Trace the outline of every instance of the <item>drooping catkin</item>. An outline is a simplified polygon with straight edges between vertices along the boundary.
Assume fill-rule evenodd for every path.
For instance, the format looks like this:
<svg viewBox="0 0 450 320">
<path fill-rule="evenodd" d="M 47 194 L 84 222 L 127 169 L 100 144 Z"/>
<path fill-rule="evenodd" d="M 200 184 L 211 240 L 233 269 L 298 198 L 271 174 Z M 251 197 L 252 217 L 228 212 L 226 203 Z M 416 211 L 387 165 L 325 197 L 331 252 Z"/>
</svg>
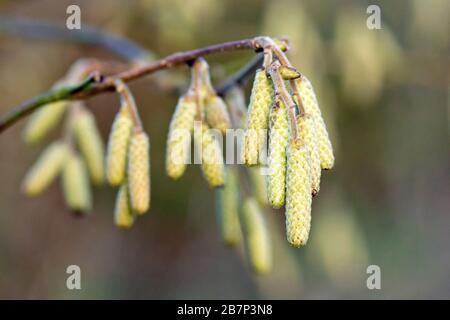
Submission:
<svg viewBox="0 0 450 320">
<path fill-rule="evenodd" d="M 150 149 L 149 139 L 146 133 L 141 130 L 134 129 L 129 146 L 128 157 L 128 185 L 131 202 L 131 206 L 134 211 L 139 214 L 144 214 L 150 208 L 150 166 L 149 147 Z"/>
<path fill-rule="evenodd" d="M 36 162 L 27 173 L 22 186 L 22 190 L 29 196 L 36 196 L 46 189 L 58 174 L 60 173 L 67 158 L 68 150 L 66 144 L 59 142 L 53 142 L 41 154 Z"/>
<path fill-rule="evenodd" d="M 130 197 L 128 189 L 128 185 L 126 181 L 120 186 L 117 195 L 114 212 L 114 221 L 117 226 L 125 229 L 129 228 L 134 224 L 135 216 L 131 208 Z"/>
<path fill-rule="evenodd" d="M 267 206 L 268 202 L 268 196 L 265 172 L 263 170 L 265 169 L 258 166 L 247 168 L 253 193 L 258 202 L 262 206 Z"/>
<path fill-rule="evenodd" d="M 30 119 L 27 123 L 23 134 L 25 142 L 30 144 L 34 144 L 40 142 L 47 135 L 49 131 L 57 125 L 60 121 L 70 102 L 66 101 L 59 101 L 57 102 L 51 103 L 42 107 L 32 115 Z"/>
<path fill-rule="evenodd" d="M 78 212 L 82 212 L 84 213 L 90 211 L 91 207 L 91 193 L 88 175 L 85 165 L 80 156 L 72 152 L 68 157 L 63 169 L 62 178 L 64 195 L 68 207 Z"/>
<path fill-rule="evenodd" d="M 177 179 L 185 173 L 186 165 L 190 159 L 191 137 L 194 125 L 194 120 L 196 112 L 196 104 L 193 96 L 182 96 L 179 100 L 175 111 L 171 119 L 167 141 L 166 154 L 166 169 L 167 175 L 173 179 Z"/>
<path fill-rule="evenodd" d="M 304 142 L 309 151 L 311 168 L 311 174 L 312 196 L 316 195 L 320 189 L 321 165 L 318 147 L 318 141 L 316 132 L 316 128 L 314 120 L 311 115 L 307 114 L 299 117 L 297 121 L 299 130 L 300 137 Z"/>
<path fill-rule="evenodd" d="M 283 206 L 285 202 L 286 178 L 286 149 L 289 139 L 289 126 L 287 112 L 285 105 L 280 101 L 272 108 L 270 116 L 269 147 L 268 166 L 267 185 L 269 201 L 272 207 L 279 208 Z"/>
<path fill-rule="evenodd" d="M 246 134 L 243 146 L 243 163 L 248 166 L 259 164 L 259 156 L 261 145 L 261 141 L 264 141 L 263 136 L 267 134 L 266 130 L 268 127 L 270 107 L 272 106 L 274 93 L 273 86 L 270 79 L 267 76 L 264 70 L 259 69 L 256 73 L 249 104 L 246 128 Z"/>
<path fill-rule="evenodd" d="M 232 128 L 230 117 L 228 113 L 226 105 L 222 98 L 216 95 L 208 95 L 205 100 L 205 114 L 208 125 L 212 128 L 218 129 L 224 135 L 226 134 L 226 130 Z"/>
<path fill-rule="evenodd" d="M 290 141 L 287 150 L 287 175 L 286 198 L 286 212 L 285 210 L 287 240 L 291 244 L 296 247 L 304 246 L 308 240 L 311 222 L 311 204 L 312 200 L 311 187 L 311 178 L 309 152 L 305 144 L 299 139 Z"/>
<path fill-rule="evenodd" d="M 225 170 L 222 152 L 219 142 L 215 140 L 222 136 L 217 131 L 217 135 L 214 134 L 214 129 L 210 129 L 205 123 L 200 122 L 196 122 L 194 129 L 194 140 L 197 150 L 201 152 L 201 168 L 205 179 L 211 187 L 222 187 L 225 182 Z"/>
<path fill-rule="evenodd" d="M 104 145 L 97 127 L 94 115 L 87 109 L 81 106 L 76 112 L 74 123 L 74 132 L 80 149 L 87 166 L 91 180 L 95 185 L 99 185 L 103 183 L 104 177 Z"/>
<path fill-rule="evenodd" d="M 126 173 L 126 169 L 128 146 L 133 125 L 129 109 L 125 103 L 115 117 L 111 130 L 108 142 L 106 160 L 106 175 L 109 183 L 113 186 L 117 186 L 123 183 Z"/>
<path fill-rule="evenodd" d="M 331 169 L 334 165 L 334 156 L 332 146 L 325 123 L 322 116 L 314 90 L 310 81 L 306 77 L 302 76 L 300 79 L 296 80 L 298 85 L 302 102 L 306 113 L 311 115 L 313 118 L 315 123 L 317 136 L 319 153 L 321 164 L 321 169 Z"/>
<path fill-rule="evenodd" d="M 241 211 L 244 228 L 244 235 L 250 261 L 254 271 L 258 273 L 266 273 L 270 271 L 272 264 L 272 249 L 268 230 L 262 212 L 254 198 L 248 198 L 244 200 Z"/>
<path fill-rule="evenodd" d="M 221 232 L 222 239 L 225 245 L 230 246 L 235 246 L 238 242 L 240 238 L 240 230 L 238 206 L 239 191 L 238 188 L 238 176 L 237 168 L 227 167 L 226 181 L 224 187 L 216 189 L 216 213 L 218 222 Z"/>
</svg>

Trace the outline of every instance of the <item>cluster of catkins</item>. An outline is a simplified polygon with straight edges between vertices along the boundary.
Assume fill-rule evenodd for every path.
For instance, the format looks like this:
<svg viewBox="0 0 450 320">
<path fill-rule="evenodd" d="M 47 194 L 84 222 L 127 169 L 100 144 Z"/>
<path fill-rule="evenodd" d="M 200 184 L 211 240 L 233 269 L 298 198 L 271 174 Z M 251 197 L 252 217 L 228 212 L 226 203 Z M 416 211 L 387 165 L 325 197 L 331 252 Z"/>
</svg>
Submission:
<svg viewBox="0 0 450 320">
<path fill-rule="evenodd" d="M 311 219 L 311 208 L 312 196 L 319 192 L 320 184 L 321 169 L 331 169 L 334 164 L 334 158 L 331 143 L 310 81 L 305 77 L 300 75 L 296 76 L 290 68 L 281 68 L 271 69 L 267 68 L 258 70 L 256 74 L 251 95 L 246 126 L 247 132 L 244 142 L 243 155 L 243 162 L 249 166 L 258 164 L 261 160 L 261 146 L 266 140 L 268 131 L 267 188 L 269 202 L 273 208 L 280 208 L 285 204 L 286 232 L 288 241 L 294 246 L 298 247 L 304 245 L 308 241 Z M 285 80 L 291 81 L 291 93 L 286 85 Z"/>
<path fill-rule="evenodd" d="M 150 202 L 150 177 L 149 138 L 143 130 L 132 95 L 127 87 L 121 81 L 117 81 L 116 88 L 121 97 L 121 107 L 114 120 L 112 127 L 105 157 L 104 146 L 93 114 L 82 102 L 62 101 L 48 104 L 40 108 L 29 120 L 24 131 L 24 138 L 27 143 L 34 144 L 42 141 L 52 128 L 56 126 L 66 114 L 63 136 L 45 148 L 36 162 L 29 170 L 23 182 L 22 189 L 28 196 L 35 196 L 41 193 L 55 180 L 58 175 L 62 175 L 62 183 L 65 199 L 68 207 L 78 213 L 88 213 L 92 207 L 91 186 L 89 180 L 95 185 L 102 185 L 105 179 L 113 186 L 120 186 L 117 197 L 114 215 L 115 224 L 120 227 L 127 228 L 133 224 L 136 214 L 142 214 L 149 210 Z M 78 63 L 71 70 L 64 83 L 69 84 L 76 78 L 80 78 L 84 74 L 82 64 Z"/>
</svg>

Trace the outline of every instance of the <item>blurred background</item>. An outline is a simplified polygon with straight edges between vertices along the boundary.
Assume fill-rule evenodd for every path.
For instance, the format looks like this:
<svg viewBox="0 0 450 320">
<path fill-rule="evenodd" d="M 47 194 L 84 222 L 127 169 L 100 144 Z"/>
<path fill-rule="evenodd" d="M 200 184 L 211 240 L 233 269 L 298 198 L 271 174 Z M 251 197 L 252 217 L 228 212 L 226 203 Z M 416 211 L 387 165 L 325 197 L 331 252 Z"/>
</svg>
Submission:
<svg viewBox="0 0 450 320">
<path fill-rule="evenodd" d="M 253 275 L 242 249 L 232 249 L 222 246 L 214 212 L 214 194 L 202 179 L 198 166 L 190 166 L 182 179 L 174 182 L 164 174 L 165 143 L 169 121 L 178 97 L 172 92 L 163 92 L 149 77 L 130 84 L 152 142 L 152 210 L 128 231 L 114 227 L 112 215 L 116 190 L 106 186 L 94 189 L 94 211 L 84 218 L 76 218 L 65 206 L 59 181 L 41 196 L 29 200 L 20 191 L 21 180 L 45 144 L 29 147 L 21 141 L 24 120 L 0 135 L 0 298 L 45 298 L 223 299 L 400 298 L 450 298 L 450 131 L 450 0 L 346 1 L 169 0 L 96 0 L 58 1 L 54 0 L 0 1 L 0 18 L 23 17 L 49 21 L 65 26 L 67 5 L 77 3 L 81 8 L 82 27 L 88 25 L 129 38 L 159 56 L 216 43 L 261 35 L 288 36 L 292 47 L 289 55 L 293 64 L 313 82 L 334 146 L 337 160 L 334 170 L 323 173 L 321 191 L 313 203 L 311 238 L 306 247 L 294 249 L 285 241 L 283 210 L 265 210 L 270 226 L 274 252 L 273 272 L 263 276 Z M 15 105 L 49 89 L 79 57 L 119 59 L 111 53 L 93 46 L 23 39 L 0 32 L 0 112 L 4 113 Z M 89 99 L 88 105 L 94 112 L 105 141 L 119 103 L 116 95 L 106 94 Z M 237 52 L 209 57 L 215 84 L 241 67 L 252 57 L 252 52 Z M 80 265 L 82 275 L 82 291 L 66 289 L 66 267 L 72 264 Z M 366 9 L 372 3 L 381 7 L 381 30 L 368 30 Z M 366 268 L 373 264 L 381 267 L 381 290 L 368 290 Z M 189 78 L 187 67 L 181 67 L 169 72 L 175 84 L 185 86 Z M 56 139 L 61 132 L 58 128 L 46 142 Z"/>
</svg>

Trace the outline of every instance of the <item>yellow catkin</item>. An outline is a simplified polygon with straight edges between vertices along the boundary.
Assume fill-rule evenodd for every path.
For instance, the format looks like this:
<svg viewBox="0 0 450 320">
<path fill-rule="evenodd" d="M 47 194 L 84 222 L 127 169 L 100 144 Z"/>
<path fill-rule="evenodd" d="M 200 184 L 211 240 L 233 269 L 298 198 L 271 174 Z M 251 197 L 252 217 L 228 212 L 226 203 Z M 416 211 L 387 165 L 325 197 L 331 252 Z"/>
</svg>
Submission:
<svg viewBox="0 0 450 320">
<path fill-rule="evenodd" d="M 201 151 L 201 168 L 205 179 L 211 187 L 220 187 L 224 185 L 225 181 L 225 171 L 223 157 L 219 142 L 216 139 L 219 134 L 215 135 L 211 129 L 206 124 L 198 122 L 194 129 L 194 140 L 197 150 Z"/>
<path fill-rule="evenodd" d="M 312 200 L 311 187 L 311 178 L 309 152 L 304 143 L 299 139 L 289 142 L 287 150 L 287 175 L 286 198 L 286 229 L 287 239 L 289 243 L 296 247 L 304 246 L 308 240 L 311 222 L 311 204 Z"/>
<path fill-rule="evenodd" d="M 59 101 L 43 106 L 32 115 L 25 128 L 23 136 L 26 143 L 33 144 L 40 142 L 48 133 L 51 129 L 55 127 L 60 121 L 63 115 L 70 103 L 67 101 Z"/>
<path fill-rule="evenodd" d="M 316 131 L 316 127 L 313 118 L 307 114 L 303 116 L 298 118 L 298 125 L 300 136 L 305 143 L 310 155 L 311 171 L 311 176 L 312 194 L 315 195 L 319 192 L 320 188 L 321 169 L 321 165 L 318 147 L 318 143 Z"/>
<path fill-rule="evenodd" d="M 66 202 L 69 208 L 79 212 L 88 212 L 91 208 L 91 193 L 88 175 L 85 165 L 82 160 L 81 157 L 75 154 L 71 154 L 66 162 L 64 166 L 62 177 L 64 194 Z"/>
<path fill-rule="evenodd" d="M 58 174 L 60 173 L 67 158 L 68 150 L 67 146 L 60 142 L 54 142 L 47 147 L 39 157 L 35 164 L 30 169 L 26 175 L 21 189 L 29 196 L 36 196 L 46 189 Z"/>
<path fill-rule="evenodd" d="M 321 164 L 321 169 L 332 169 L 335 160 L 333 152 L 332 146 L 325 123 L 322 116 L 314 90 L 310 81 L 306 77 L 302 76 L 300 79 L 296 80 L 299 87 L 300 94 L 304 108 L 306 113 L 311 115 L 313 118 L 315 123 L 317 136 L 319 153 Z"/>
<path fill-rule="evenodd" d="M 135 130 L 132 135 L 129 146 L 128 157 L 128 185 L 131 202 L 131 206 L 134 211 L 139 214 L 142 214 L 148 211 L 150 206 L 150 176 L 149 139 L 145 132 L 139 130 Z"/>
<path fill-rule="evenodd" d="M 260 69 L 256 73 L 249 104 L 246 127 L 247 131 L 243 145 L 243 163 L 248 166 L 259 164 L 259 155 L 261 147 L 261 142 L 264 141 L 264 137 L 267 133 L 266 131 L 268 127 L 270 107 L 272 106 L 274 93 L 273 86 L 265 71 Z"/>
<path fill-rule="evenodd" d="M 234 246 L 239 242 L 240 236 L 240 229 L 238 207 L 238 200 L 239 196 L 238 185 L 237 168 L 228 167 L 226 177 L 226 182 L 223 188 L 216 189 L 216 211 L 218 223 L 221 231 L 222 240 L 226 246 Z"/>
<path fill-rule="evenodd" d="M 177 179 L 185 173 L 186 165 L 190 159 L 191 135 L 193 130 L 195 114 L 196 114 L 196 104 L 194 98 L 190 96 L 182 96 L 179 100 L 171 121 L 167 140 L 166 153 L 166 169 L 167 175 L 173 179 Z"/>
<path fill-rule="evenodd" d="M 258 202 L 262 206 L 267 206 L 268 202 L 268 197 L 266 179 L 265 168 L 261 168 L 260 166 L 253 167 L 247 168 L 253 193 Z"/>
<path fill-rule="evenodd" d="M 218 129 L 224 135 L 226 134 L 226 130 L 232 128 L 230 117 L 228 113 L 226 105 L 222 98 L 216 95 L 208 95 L 205 100 L 205 114 L 208 125 L 212 128 Z"/>
<path fill-rule="evenodd" d="M 101 185 L 104 179 L 104 146 L 99 132 L 96 123 L 94 115 L 90 111 L 83 107 L 77 110 L 74 121 L 74 130 L 77 141 L 78 144 L 87 166 L 91 180 L 96 185 Z"/>
<path fill-rule="evenodd" d="M 283 206 L 285 202 L 286 176 L 286 149 L 289 139 L 289 128 L 287 112 L 285 105 L 281 102 L 278 102 L 271 111 L 270 118 L 269 145 L 268 168 L 267 185 L 269 201 L 272 207 L 279 208 Z"/>
<path fill-rule="evenodd" d="M 111 130 L 108 142 L 106 161 L 106 174 L 108 182 L 113 186 L 118 186 L 124 181 L 126 173 L 126 169 L 128 146 L 133 125 L 129 110 L 126 105 L 123 105 L 115 117 Z"/>
<path fill-rule="evenodd" d="M 246 198 L 242 206 L 242 219 L 244 227 L 244 234 L 246 241 L 246 245 L 250 261 L 254 271 L 258 273 L 266 273 L 270 271 L 272 266 L 272 249 L 266 222 L 256 200 L 253 198 Z"/>
<path fill-rule="evenodd" d="M 134 224 L 135 216 L 132 211 L 130 201 L 129 193 L 128 189 L 128 185 L 125 181 L 120 187 L 117 196 L 115 205 L 114 216 L 114 221 L 116 226 L 126 229 L 131 227 Z"/>
</svg>

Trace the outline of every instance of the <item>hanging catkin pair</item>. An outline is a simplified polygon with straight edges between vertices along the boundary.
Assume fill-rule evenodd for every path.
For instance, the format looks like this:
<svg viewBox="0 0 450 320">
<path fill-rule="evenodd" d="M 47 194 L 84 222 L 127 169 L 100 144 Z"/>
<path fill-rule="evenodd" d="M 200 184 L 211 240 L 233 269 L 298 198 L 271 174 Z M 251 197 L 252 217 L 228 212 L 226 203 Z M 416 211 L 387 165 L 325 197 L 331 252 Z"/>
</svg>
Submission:
<svg viewBox="0 0 450 320">
<path fill-rule="evenodd" d="M 150 143 L 147 134 L 143 131 L 142 126 L 134 99 L 129 89 L 123 82 L 118 80 L 116 83 L 116 89 L 121 97 L 121 106 L 119 111 L 116 115 L 111 128 L 107 149 L 106 158 L 106 174 L 109 184 L 113 186 L 120 186 L 117 196 L 114 214 L 114 221 L 117 226 L 123 228 L 127 228 L 131 227 L 135 219 L 135 214 L 143 214 L 149 210 L 150 206 Z"/>
<path fill-rule="evenodd" d="M 177 179 L 183 175 L 187 165 L 190 161 L 191 141 L 191 135 L 193 138 L 195 147 L 201 159 L 201 167 L 203 175 L 211 187 L 220 187 L 224 185 L 225 177 L 225 170 L 224 166 L 221 146 L 218 140 L 231 125 L 230 119 L 225 104 L 222 99 L 218 97 L 212 86 L 210 81 L 208 65 L 204 59 L 198 59 L 191 68 L 191 84 L 187 93 L 180 97 L 175 111 L 171 120 L 167 142 L 166 153 L 166 171 L 169 177 Z"/>
</svg>

